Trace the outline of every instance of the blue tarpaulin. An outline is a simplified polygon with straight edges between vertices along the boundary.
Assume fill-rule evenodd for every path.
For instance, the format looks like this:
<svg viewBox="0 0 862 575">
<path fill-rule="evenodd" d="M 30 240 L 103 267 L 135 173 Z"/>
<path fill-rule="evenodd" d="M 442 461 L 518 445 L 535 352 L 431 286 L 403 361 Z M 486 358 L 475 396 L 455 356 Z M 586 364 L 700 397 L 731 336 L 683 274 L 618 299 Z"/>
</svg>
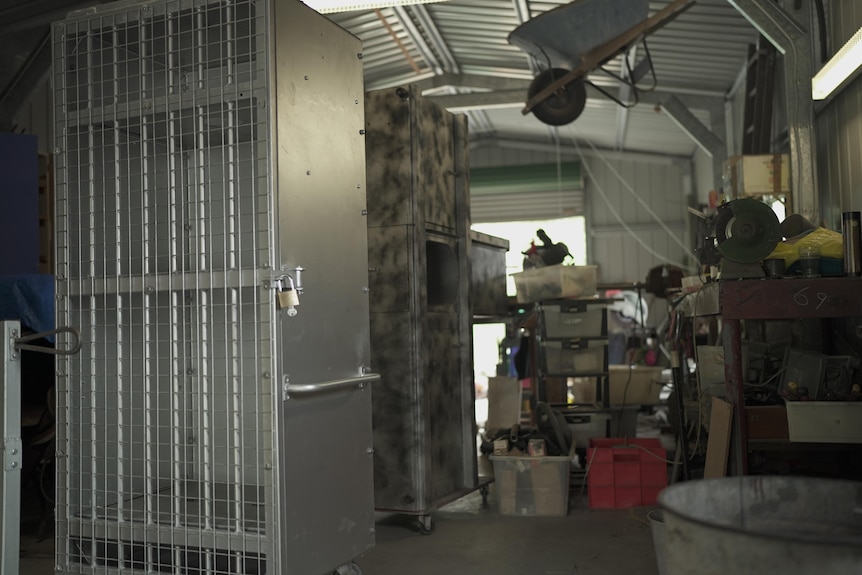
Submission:
<svg viewBox="0 0 862 575">
<path fill-rule="evenodd" d="M 41 274 L 27 274 L 25 275 L 14 275 L 0 276 L 0 319 L 7 320 L 19 320 L 25 326 L 36 332 L 54 329 L 55 325 L 54 287 L 54 276 Z"/>
</svg>

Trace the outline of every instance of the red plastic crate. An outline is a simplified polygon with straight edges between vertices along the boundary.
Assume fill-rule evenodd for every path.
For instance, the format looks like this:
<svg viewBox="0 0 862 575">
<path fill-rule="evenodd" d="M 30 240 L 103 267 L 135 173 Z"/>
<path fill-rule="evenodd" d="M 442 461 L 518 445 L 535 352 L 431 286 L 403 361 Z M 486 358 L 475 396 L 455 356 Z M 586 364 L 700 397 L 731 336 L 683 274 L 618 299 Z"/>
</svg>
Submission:
<svg viewBox="0 0 862 575">
<path fill-rule="evenodd" d="M 655 505 L 658 494 L 667 484 L 666 452 L 658 439 L 648 438 L 595 438 L 590 440 L 587 458 L 588 464 L 588 485 L 589 507 L 593 509 L 603 509 L 624 508 L 647 505 Z"/>
</svg>

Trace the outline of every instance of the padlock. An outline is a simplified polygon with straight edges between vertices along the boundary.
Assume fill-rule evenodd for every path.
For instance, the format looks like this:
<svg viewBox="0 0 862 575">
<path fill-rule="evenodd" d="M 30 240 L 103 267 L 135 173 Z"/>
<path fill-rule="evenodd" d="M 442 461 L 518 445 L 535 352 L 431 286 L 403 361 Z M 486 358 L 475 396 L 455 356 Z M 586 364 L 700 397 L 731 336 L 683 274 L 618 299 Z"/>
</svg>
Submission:
<svg viewBox="0 0 862 575">
<path fill-rule="evenodd" d="M 290 289 L 277 292 L 277 304 L 280 309 L 292 308 L 299 305 L 299 298 L 296 289 Z"/>
</svg>

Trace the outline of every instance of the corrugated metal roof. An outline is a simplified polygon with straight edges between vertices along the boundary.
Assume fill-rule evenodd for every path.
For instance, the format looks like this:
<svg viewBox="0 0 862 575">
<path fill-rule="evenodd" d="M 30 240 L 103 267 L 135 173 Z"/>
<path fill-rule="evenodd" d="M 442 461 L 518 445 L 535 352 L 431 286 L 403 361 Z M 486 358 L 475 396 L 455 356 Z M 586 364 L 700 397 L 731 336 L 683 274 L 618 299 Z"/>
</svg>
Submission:
<svg viewBox="0 0 862 575">
<path fill-rule="evenodd" d="M 530 56 L 508 43 L 508 35 L 521 24 L 516 7 L 519 0 L 450 0 L 425 6 L 331 15 L 332 20 L 361 38 L 364 43 L 366 84 L 370 89 L 420 81 L 431 75 L 448 74 L 453 81 L 451 88 L 437 86 L 435 93 L 453 93 L 478 92 L 477 77 L 520 80 L 519 89 L 532 79 L 536 66 L 531 67 Z M 698 0 L 693 7 L 647 38 L 647 46 L 654 64 L 659 90 L 663 93 L 694 94 L 721 99 L 731 90 L 744 65 L 749 43 L 756 42 L 757 32 L 726 0 Z M 641 104 L 624 114 L 616 104 L 602 95 L 591 96 L 584 113 L 572 124 L 561 128 L 561 134 L 589 138 L 598 146 L 642 151 L 687 155 L 694 153 L 696 144 L 664 114 L 654 112 L 654 104 Z M 525 90 L 522 98 L 512 98 L 509 107 L 500 108 L 498 99 L 494 108 L 470 111 L 471 133 L 476 137 L 494 136 L 535 141 L 551 141 L 554 132 L 532 115 L 522 116 L 518 103 L 526 100 Z M 566 3 L 546 0 L 520 0 L 532 18 Z M 600 72 L 589 75 L 589 80 L 617 94 L 621 82 Z M 651 15 L 667 6 L 671 0 L 649 2 Z M 621 68 L 621 57 L 607 64 L 609 70 L 618 74 Z M 701 110 L 692 110 L 707 126 L 709 117 Z M 637 53 L 640 58 L 646 53 L 641 45 Z M 618 139 L 618 132 L 625 133 L 621 143 Z M 538 68 L 546 67 L 545 62 L 537 62 Z M 650 78 L 642 80 L 648 86 Z"/>
<path fill-rule="evenodd" d="M 436 94 L 472 94 L 473 104 L 461 108 L 468 111 L 471 135 L 478 138 L 501 137 L 552 142 L 554 131 L 531 115 L 521 116 L 520 108 L 526 99 L 526 85 L 546 62 L 533 62 L 526 53 L 508 43 L 508 35 L 526 20 L 568 3 L 554 0 L 450 0 L 432 4 L 333 14 L 327 17 L 362 40 L 366 88 L 370 90 L 409 83 L 432 87 Z M 732 88 L 742 69 L 749 43 L 756 41 L 756 30 L 725 0 L 698 0 L 692 8 L 647 38 L 661 93 L 697 94 L 720 99 Z M 594 139 L 596 145 L 635 150 L 649 149 L 666 153 L 692 153 L 696 145 L 666 118 L 655 119 L 652 104 L 643 104 L 626 113 L 604 96 L 591 92 L 586 111 L 568 129 Z M 5 85 L 29 50 L 19 42 L 16 50 L 6 50 L 0 66 L 0 84 Z M 618 95 L 620 81 L 599 72 L 589 75 L 589 80 Z M 54 0 L 56 9 L 104 0 Z M 665 7 L 671 0 L 649 1 L 651 14 Z M 612 71 L 620 71 L 620 57 L 606 66 Z M 29 5 L 22 0 L 15 0 L 20 12 Z M 640 47 L 637 54 L 641 56 L 646 52 Z"/>
<path fill-rule="evenodd" d="M 430 69 L 429 64 L 424 59 L 402 24 L 395 16 L 393 9 L 386 8 L 374 11 L 337 13 L 329 15 L 330 19 L 362 40 L 363 46 L 363 60 L 365 83 L 370 89 L 407 82 L 410 78 L 417 77 L 422 73 L 429 73 Z M 418 73 L 413 64 L 419 68 Z"/>
</svg>

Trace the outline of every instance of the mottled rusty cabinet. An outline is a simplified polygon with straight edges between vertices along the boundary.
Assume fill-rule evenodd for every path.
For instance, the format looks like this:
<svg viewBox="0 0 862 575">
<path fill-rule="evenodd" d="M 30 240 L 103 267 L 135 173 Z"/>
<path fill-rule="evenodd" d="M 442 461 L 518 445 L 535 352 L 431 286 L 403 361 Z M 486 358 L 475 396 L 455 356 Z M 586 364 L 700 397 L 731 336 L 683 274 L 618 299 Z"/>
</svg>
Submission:
<svg viewBox="0 0 862 575">
<path fill-rule="evenodd" d="M 471 255 L 471 299 L 473 320 L 477 322 L 494 320 L 503 321 L 508 315 L 508 303 L 506 277 L 506 254 L 509 249 L 509 240 L 474 231 L 470 231 Z"/>
<path fill-rule="evenodd" d="M 373 389 L 375 504 L 376 508 L 426 516 L 436 507 L 476 488 L 477 482 L 470 298 L 469 196 L 466 117 L 450 113 L 420 95 L 413 85 L 366 93 L 366 127 L 367 189 L 372 368 L 382 376 Z"/>
</svg>

